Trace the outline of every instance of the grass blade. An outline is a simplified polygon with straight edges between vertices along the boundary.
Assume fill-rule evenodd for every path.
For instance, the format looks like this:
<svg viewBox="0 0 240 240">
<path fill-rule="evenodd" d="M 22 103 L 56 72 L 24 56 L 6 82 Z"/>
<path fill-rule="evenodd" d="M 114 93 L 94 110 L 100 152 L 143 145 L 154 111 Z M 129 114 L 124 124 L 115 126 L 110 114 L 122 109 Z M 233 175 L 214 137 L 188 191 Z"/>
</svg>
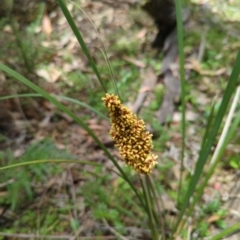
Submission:
<svg viewBox="0 0 240 240">
<path fill-rule="evenodd" d="M 202 151 L 203 152 L 205 148 L 205 145 L 207 141 L 207 139 L 209 135 L 210 130 L 211 128 L 214 115 L 214 113 L 215 103 L 213 103 L 211 108 L 210 115 L 209 114 L 208 119 L 205 132 L 203 137 L 201 146 L 200 151 L 200 156 Z"/>
<path fill-rule="evenodd" d="M 177 220 L 176 224 L 174 228 L 174 232 L 176 231 L 189 203 L 190 199 L 193 195 L 197 184 L 202 172 L 203 172 L 203 168 L 207 160 L 221 124 L 231 97 L 236 88 L 238 83 L 239 83 L 238 79 L 240 72 L 240 52 L 239 50 L 232 72 L 230 78 L 223 96 L 222 102 L 220 106 L 219 110 L 213 124 L 212 129 L 209 134 L 209 136 L 206 141 L 205 148 L 199 156 L 199 158 L 196 165 L 194 174 L 189 184 L 189 186 L 186 194 L 184 198 L 183 204 Z"/>
<path fill-rule="evenodd" d="M 53 97 L 69 101 L 70 102 L 75 103 L 90 110 L 95 113 L 100 117 L 108 121 L 110 120 L 104 115 L 100 112 L 98 111 L 94 108 L 85 103 L 75 99 L 60 95 L 56 95 L 52 94 Z M 10 99 L 12 98 L 29 97 L 44 97 L 40 94 L 34 93 L 27 93 L 25 94 L 19 94 L 4 96 L 0 97 L 0 100 Z"/>
<path fill-rule="evenodd" d="M 192 201 L 191 205 L 186 214 L 187 216 L 191 216 L 195 206 L 199 200 L 209 180 L 213 174 L 218 162 L 221 158 L 221 157 L 225 150 L 228 144 L 233 137 L 237 132 L 237 129 L 239 125 L 240 121 L 240 111 L 237 116 L 233 122 L 223 143 L 220 150 L 218 152 L 213 163 L 210 167 L 210 168 L 207 172 L 206 176 L 205 176 L 203 181 L 200 186 L 197 190 L 197 192 Z M 182 223 L 182 225 L 183 227 L 187 219 L 186 217 Z M 238 90 L 236 93 L 236 98 L 238 98 Z M 240 89 L 239 86 L 238 89 Z M 217 150 L 216 148 L 215 152 Z"/>
<path fill-rule="evenodd" d="M 226 229 L 221 232 L 213 237 L 213 238 L 210 239 L 213 240 L 220 240 L 229 235 L 240 229 L 240 222 L 239 222 L 235 224 L 229 228 Z"/>
<path fill-rule="evenodd" d="M 185 98 L 186 94 L 185 87 L 185 81 L 184 60 L 184 52 L 183 37 L 183 33 L 182 12 L 182 7 L 181 0 L 176 0 L 175 3 L 176 9 L 177 29 L 178 48 L 179 54 L 180 77 L 181 83 L 181 108 L 182 116 L 181 125 L 182 135 L 181 156 L 181 160 L 180 177 L 178 189 L 178 201 L 181 194 L 182 182 L 182 174 L 184 169 L 183 162 L 185 153 L 185 149 L 186 121 L 185 117 L 186 109 Z"/>
<path fill-rule="evenodd" d="M 51 163 L 70 163 L 87 164 L 97 166 L 101 166 L 101 164 L 88 161 L 76 160 L 68 159 L 70 160 L 62 159 L 45 159 L 41 160 L 35 160 L 24 162 L 13 164 L 2 167 L 0 167 L 0 171 L 1 171 L 18 167 L 21 167 L 34 164 Z"/>
<path fill-rule="evenodd" d="M 218 162 L 220 162 L 219 161 L 227 146 L 230 141 L 237 132 L 237 129 L 239 125 L 240 121 L 240 111 L 237 116 L 233 122 L 228 132 L 227 136 L 226 136 L 223 144 L 222 145 L 220 150 L 218 151 L 214 161 L 207 173 L 205 177 L 203 182 L 197 191 L 197 193 L 193 200 L 192 204 L 187 213 L 187 216 L 190 216 L 192 213 L 194 209 L 194 207 L 202 195 L 203 191 L 209 180 L 213 174 Z M 236 99 L 239 98 L 238 93 L 240 90 L 240 88 L 239 86 L 238 89 L 239 91 L 236 92 Z M 232 114 L 230 110 L 229 116 L 230 115 Z M 215 152 L 217 150 L 216 148 Z"/>
<path fill-rule="evenodd" d="M 233 116 L 237 106 L 239 98 L 240 92 L 240 87 L 238 87 L 236 92 L 234 100 L 225 123 L 224 126 L 223 130 L 218 142 L 217 146 L 215 150 L 212 158 L 210 163 L 211 165 L 215 163 L 215 160 L 216 162 L 220 151 L 222 151 L 223 146 L 227 135 L 228 135 L 230 126 L 232 121 Z"/>
</svg>

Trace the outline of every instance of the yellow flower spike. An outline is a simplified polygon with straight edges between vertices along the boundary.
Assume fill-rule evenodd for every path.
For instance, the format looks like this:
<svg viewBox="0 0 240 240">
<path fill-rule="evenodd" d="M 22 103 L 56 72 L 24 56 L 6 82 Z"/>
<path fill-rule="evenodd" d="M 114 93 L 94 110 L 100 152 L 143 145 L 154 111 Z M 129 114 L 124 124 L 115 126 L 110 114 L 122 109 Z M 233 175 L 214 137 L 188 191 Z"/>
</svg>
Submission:
<svg viewBox="0 0 240 240">
<path fill-rule="evenodd" d="M 146 131 L 146 127 L 143 120 L 138 120 L 136 115 L 131 112 L 127 107 L 122 105 L 118 97 L 113 94 L 107 94 L 102 99 L 105 106 L 109 111 L 110 120 L 112 125 L 111 127 L 110 134 L 112 138 L 116 142 L 116 146 L 119 150 L 122 158 L 125 163 L 130 166 L 137 172 L 146 174 L 151 173 L 152 170 L 157 163 L 157 156 L 152 153 L 151 150 L 153 148 L 152 139 L 152 135 Z"/>
</svg>

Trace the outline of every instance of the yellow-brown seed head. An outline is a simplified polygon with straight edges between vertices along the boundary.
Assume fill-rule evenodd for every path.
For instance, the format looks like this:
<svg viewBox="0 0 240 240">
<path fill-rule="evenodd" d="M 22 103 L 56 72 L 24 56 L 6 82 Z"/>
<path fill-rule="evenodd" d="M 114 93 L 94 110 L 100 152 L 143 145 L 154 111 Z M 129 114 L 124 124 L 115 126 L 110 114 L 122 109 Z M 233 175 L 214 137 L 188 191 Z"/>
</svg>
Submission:
<svg viewBox="0 0 240 240">
<path fill-rule="evenodd" d="M 151 172 L 153 168 L 157 163 L 157 156 L 152 153 L 151 151 L 153 147 L 152 142 L 152 135 L 145 130 L 145 124 L 143 120 L 138 120 L 136 115 L 131 112 L 127 107 L 122 105 L 118 97 L 113 94 L 107 94 L 102 99 L 106 108 L 108 108 L 109 112 L 110 119 L 112 124 L 110 132 L 112 139 L 116 141 L 116 146 L 119 148 L 120 154 L 126 164 L 130 166 L 137 172 L 146 174 Z"/>
</svg>

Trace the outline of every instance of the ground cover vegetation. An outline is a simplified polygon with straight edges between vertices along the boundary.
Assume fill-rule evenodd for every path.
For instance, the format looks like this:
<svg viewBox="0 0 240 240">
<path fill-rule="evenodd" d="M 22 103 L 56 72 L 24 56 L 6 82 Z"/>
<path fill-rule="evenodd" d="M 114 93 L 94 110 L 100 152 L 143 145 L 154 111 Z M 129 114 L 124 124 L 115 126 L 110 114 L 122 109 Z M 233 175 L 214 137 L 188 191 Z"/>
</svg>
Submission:
<svg viewBox="0 0 240 240">
<path fill-rule="evenodd" d="M 240 138 L 239 77 L 240 66 L 239 39 L 240 27 L 239 0 L 225 1 L 178 1 L 170 7 L 176 14 L 177 23 L 174 34 L 162 41 L 157 32 L 161 27 L 152 7 L 153 1 L 96 1 L 90 0 L 68 1 L 59 0 L 29 1 L 4 1 L 0 9 L 0 70 L 0 239 L 231 239 L 239 239 L 240 219 L 239 181 L 240 155 L 239 142 Z M 158 47 L 152 48 L 152 41 Z"/>
</svg>

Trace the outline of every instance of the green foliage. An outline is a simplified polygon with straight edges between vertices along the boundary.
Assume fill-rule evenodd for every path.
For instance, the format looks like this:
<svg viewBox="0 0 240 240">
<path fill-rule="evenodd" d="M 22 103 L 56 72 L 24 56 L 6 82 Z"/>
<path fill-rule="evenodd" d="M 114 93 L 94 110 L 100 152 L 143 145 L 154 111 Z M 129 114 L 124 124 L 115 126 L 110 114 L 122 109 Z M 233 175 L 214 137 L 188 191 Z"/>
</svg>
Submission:
<svg viewBox="0 0 240 240">
<path fill-rule="evenodd" d="M 51 206 L 50 208 L 42 209 L 40 213 L 31 209 L 26 209 L 25 211 L 21 211 L 21 213 L 19 217 L 13 222 L 12 227 L 13 228 L 8 228 L 0 226 L 0 230 L 5 232 L 12 233 L 16 232 L 20 233 L 24 233 L 29 232 L 29 228 L 32 232 L 37 231 L 42 235 L 49 234 L 52 232 L 62 232 L 66 229 L 63 228 L 66 227 L 66 222 L 65 222 L 59 218 L 59 214 L 61 214 L 60 210 L 55 211 L 51 211 Z"/>
<path fill-rule="evenodd" d="M 205 222 L 200 222 L 200 223 L 198 227 L 198 231 L 199 237 L 203 238 L 204 237 L 208 236 L 208 234 L 209 224 Z"/>
<path fill-rule="evenodd" d="M 15 61 L 23 65 L 26 74 L 33 72 L 36 66 L 39 62 L 43 63 L 49 54 L 51 54 L 50 50 L 44 47 L 41 43 L 45 37 L 41 34 L 37 34 L 36 29 L 41 25 L 41 21 L 45 10 L 45 6 L 44 3 L 40 3 L 37 13 L 36 20 L 24 28 L 17 23 L 14 17 L 8 17 L 1 19 L 0 25 L 0 29 L 4 27 L 8 23 L 11 28 L 11 36 L 8 31 L 2 31 L 0 38 L 0 43 L 4 41 L 4 47 L 0 51 L 0 55 L 4 57 L 4 56 L 8 56 L 8 59 L 11 59 L 11 61 Z M 5 41 L 6 38 L 9 41 Z"/>
<path fill-rule="evenodd" d="M 45 9 L 45 5 L 42 1 L 42 3 L 39 3 L 38 7 L 39 5 L 38 11 L 36 17 L 36 19 L 31 23 L 30 23 L 26 29 L 26 32 L 32 34 L 36 31 L 37 27 L 39 27 L 41 25 L 41 21 L 43 17 Z"/>
<path fill-rule="evenodd" d="M 203 211 L 207 214 L 216 213 L 217 211 L 220 207 L 220 201 L 221 200 L 217 199 L 215 200 L 214 200 L 210 202 L 205 206 Z"/>
<path fill-rule="evenodd" d="M 230 158 L 229 163 L 230 167 L 232 167 L 234 169 L 240 169 L 240 159 L 238 154 L 236 154 Z"/>
<path fill-rule="evenodd" d="M 139 45 L 140 44 L 133 39 L 134 38 L 129 38 L 129 37 L 125 35 L 121 35 L 123 36 L 121 37 L 117 40 L 116 44 L 113 48 L 113 50 L 119 52 L 123 54 L 126 54 L 131 55 L 136 52 Z"/>
<path fill-rule="evenodd" d="M 150 104 L 150 106 L 149 106 L 152 111 L 155 111 L 159 109 L 159 105 L 160 107 L 164 96 L 165 91 L 165 87 L 164 89 L 163 85 L 158 85 L 154 88 L 153 93 L 154 91 L 154 98 Z"/>
<path fill-rule="evenodd" d="M 227 225 L 225 221 L 223 220 L 218 220 L 216 223 L 217 227 L 221 229 L 226 229 L 227 227 Z"/>
<path fill-rule="evenodd" d="M 72 218 L 70 221 L 70 226 L 73 231 L 77 231 L 80 227 L 79 221 L 75 219 Z"/>
<path fill-rule="evenodd" d="M 4 171 L 0 176 L 0 181 L 5 182 L 10 179 L 14 181 L 7 185 L 7 189 L 8 193 L 6 197 L 0 200 L 3 202 L 11 204 L 11 208 L 14 209 L 20 206 L 24 203 L 32 198 L 33 194 L 32 184 L 35 182 L 46 182 L 48 179 L 48 177 L 59 172 L 60 170 L 59 166 L 51 164 L 52 165 L 44 164 L 33 164 L 26 167 L 11 169 Z M 57 149 L 53 142 L 48 139 L 46 139 L 35 143 L 31 145 L 27 148 L 25 153 L 19 159 L 15 159 L 10 149 L 5 152 L 1 152 L 0 157 L 0 162 L 5 165 L 9 165 L 18 162 L 26 162 L 31 160 L 48 159 L 52 159 L 61 158 L 70 159 L 73 157 L 66 152 L 62 150 Z"/>
<path fill-rule="evenodd" d="M 16 26 L 14 31 L 16 39 L 17 47 L 18 45 L 20 55 L 19 59 L 23 59 L 24 61 L 25 66 L 29 72 L 33 72 L 33 70 L 40 59 L 45 51 L 45 48 L 42 47 L 41 41 L 43 40 L 43 36 L 39 35 L 37 38 L 35 33 L 37 26 L 38 28 L 41 24 L 41 20 L 43 16 L 45 7 L 44 3 L 40 4 L 39 3 L 39 8 L 36 19 L 34 22 L 32 22 L 22 33 Z M 17 23 L 13 22 L 13 26 Z"/>
<path fill-rule="evenodd" d="M 80 194 L 83 194 L 86 206 L 91 208 L 94 219 L 101 221 L 104 219 L 108 221 L 112 225 L 118 229 L 121 233 L 125 233 L 125 229 L 123 226 L 123 221 L 127 219 L 135 219 L 135 223 L 140 225 L 140 226 L 144 227 L 144 223 L 141 219 L 142 213 L 139 207 L 135 202 L 135 197 L 129 185 L 124 179 L 120 178 L 115 179 L 112 185 L 111 174 L 106 174 L 102 175 L 102 168 L 97 167 L 92 175 L 97 177 L 93 177 L 91 178 L 88 174 L 88 180 L 81 189 Z M 126 167 L 126 170 L 130 175 L 132 170 Z M 140 218 L 136 218 L 137 215 Z"/>
<path fill-rule="evenodd" d="M 204 205 L 200 211 L 200 217 L 197 221 L 200 223 L 196 226 L 197 232 L 200 237 L 205 237 L 210 235 L 209 231 L 211 223 L 205 220 L 207 218 L 210 216 L 215 216 L 220 218 L 213 223 L 219 228 L 222 229 L 226 228 L 226 223 L 224 220 L 224 219 L 227 214 L 227 210 L 221 208 L 221 202 L 219 198 L 216 198 L 208 203 L 207 205 Z"/>
</svg>

